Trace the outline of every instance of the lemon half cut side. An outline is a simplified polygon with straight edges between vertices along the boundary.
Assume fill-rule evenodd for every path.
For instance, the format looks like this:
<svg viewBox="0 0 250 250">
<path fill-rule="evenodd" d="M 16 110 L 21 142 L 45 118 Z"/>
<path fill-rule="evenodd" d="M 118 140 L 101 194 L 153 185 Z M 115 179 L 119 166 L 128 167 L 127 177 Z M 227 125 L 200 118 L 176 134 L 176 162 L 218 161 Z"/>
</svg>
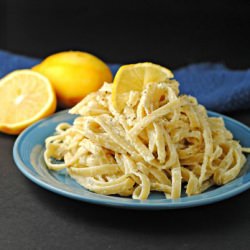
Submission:
<svg viewBox="0 0 250 250">
<path fill-rule="evenodd" d="M 33 123 L 51 114 L 55 111 L 56 107 L 56 97 L 53 89 L 48 79 L 39 73 L 35 72 L 31 70 L 16 70 L 6 76 L 0 80 L 0 131 L 9 134 L 18 134 L 27 127 Z"/>
<path fill-rule="evenodd" d="M 147 62 L 143 63 L 132 64 L 121 66 L 115 76 L 113 84 L 112 93 L 112 102 L 117 111 L 120 113 L 125 106 L 127 101 L 129 92 L 132 91 L 142 91 L 145 85 L 149 83 L 156 82 L 163 82 L 169 79 L 173 78 L 173 73 L 168 69 L 159 65 Z"/>
</svg>

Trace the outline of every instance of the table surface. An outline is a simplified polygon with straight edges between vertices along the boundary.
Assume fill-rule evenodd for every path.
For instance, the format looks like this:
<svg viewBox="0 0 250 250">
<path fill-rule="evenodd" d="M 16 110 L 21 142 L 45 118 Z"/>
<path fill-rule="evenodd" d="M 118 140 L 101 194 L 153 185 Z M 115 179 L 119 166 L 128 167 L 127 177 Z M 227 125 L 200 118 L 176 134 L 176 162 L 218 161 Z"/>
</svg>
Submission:
<svg viewBox="0 0 250 250">
<path fill-rule="evenodd" d="M 154 211 L 141 211 L 129 210 L 98 206 L 69 199 L 55 194 L 43 189 L 24 177 L 14 164 L 12 156 L 12 149 L 16 137 L 0 134 L 0 249 L 7 249 L 81 249 L 169 249 L 238 249 L 249 249 L 250 241 L 250 190 L 235 197 L 218 203 L 200 207 L 176 210 Z M 250 126 L 250 110 L 227 114 Z"/>
</svg>

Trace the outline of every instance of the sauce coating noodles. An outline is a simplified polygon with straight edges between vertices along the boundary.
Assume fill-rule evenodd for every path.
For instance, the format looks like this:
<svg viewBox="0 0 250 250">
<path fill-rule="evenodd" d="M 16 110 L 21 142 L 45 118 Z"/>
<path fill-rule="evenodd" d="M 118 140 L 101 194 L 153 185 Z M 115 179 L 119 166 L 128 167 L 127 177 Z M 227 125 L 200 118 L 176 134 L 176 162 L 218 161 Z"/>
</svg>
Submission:
<svg viewBox="0 0 250 250">
<path fill-rule="evenodd" d="M 234 141 L 231 133 L 226 129 L 222 118 L 208 117 L 206 110 L 203 106 L 199 105 L 194 97 L 179 94 L 179 83 L 173 79 L 166 82 L 147 84 L 142 92 L 130 91 L 125 109 L 119 114 L 114 108 L 111 100 L 112 84 L 105 83 L 99 91 L 90 94 L 68 112 L 72 114 L 79 114 L 72 125 L 63 122 L 57 126 L 55 135 L 47 138 L 44 158 L 48 168 L 52 170 L 67 169 L 68 174 L 81 185 L 87 189 L 100 194 L 108 195 L 117 194 L 121 196 L 130 196 L 134 199 L 144 200 L 148 198 L 151 191 L 163 192 L 167 198 L 175 199 L 180 197 L 183 185 L 188 196 L 201 193 L 213 185 L 223 185 L 236 178 L 246 160 L 243 151 L 250 151 L 246 148 L 242 148 L 238 141 Z M 54 162 L 54 159 L 63 161 L 59 164 Z"/>
</svg>

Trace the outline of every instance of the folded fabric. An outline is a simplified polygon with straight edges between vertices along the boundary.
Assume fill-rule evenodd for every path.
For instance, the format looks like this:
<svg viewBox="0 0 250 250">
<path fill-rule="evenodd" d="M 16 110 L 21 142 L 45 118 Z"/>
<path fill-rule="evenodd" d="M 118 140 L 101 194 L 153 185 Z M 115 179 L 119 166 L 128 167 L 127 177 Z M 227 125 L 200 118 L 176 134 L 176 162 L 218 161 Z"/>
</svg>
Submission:
<svg viewBox="0 0 250 250">
<path fill-rule="evenodd" d="M 187 94 L 196 97 L 201 104 L 202 104 L 208 109 L 220 112 L 226 112 L 244 109 L 250 109 L 250 70 L 230 70 L 221 64 L 203 63 L 198 64 L 193 64 L 174 71 L 175 78 L 180 82 L 180 88 L 181 94 Z M 29 68 L 41 61 L 41 59 L 34 58 L 23 56 L 0 50 L 0 78 L 12 71 L 16 69 L 20 69 Z M 114 76 L 120 65 L 119 64 L 109 64 L 111 70 Z"/>
</svg>

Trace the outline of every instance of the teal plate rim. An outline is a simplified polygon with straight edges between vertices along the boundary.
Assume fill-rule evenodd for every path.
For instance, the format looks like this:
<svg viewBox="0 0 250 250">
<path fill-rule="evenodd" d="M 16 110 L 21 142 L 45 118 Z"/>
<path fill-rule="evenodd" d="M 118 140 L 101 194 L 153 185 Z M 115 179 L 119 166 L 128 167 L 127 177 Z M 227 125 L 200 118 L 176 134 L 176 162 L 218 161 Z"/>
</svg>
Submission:
<svg viewBox="0 0 250 250">
<path fill-rule="evenodd" d="M 37 172 L 30 160 L 27 159 L 31 154 L 32 149 L 37 145 L 36 140 L 41 144 L 43 144 L 45 138 L 53 133 L 54 129 L 59 122 L 72 122 L 76 116 L 68 114 L 68 110 L 63 110 L 39 121 L 26 129 L 19 135 L 14 144 L 13 151 L 13 157 L 17 167 L 24 175 L 33 182 L 42 187 L 57 194 L 73 199 L 99 205 L 110 206 L 124 208 L 149 210 L 172 209 L 184 208 L 205 205 L 217 202 L 230 198 L 247 190 L 250 188 L 250 155 L 247 156 L 247 161 L 245 164 L 243 173 L 233 181 L 223 186 L 209 190 L 201 194 L 189 197 L 185 196 L 175 200 L 157 199 L 150 199 L 143 201 L 134 200 L 131 198 L 126 198 L 114 196 L 107 196 L 94 193 L 83 188 L 70 188 L 66 183 L 61 183 L 57 180 L 55 183 L 47 180 L 46 177 L 42 176 L 40 171 Z M 234 135 L 237 133 L 239 135 L 235 138 L 239 137 L 246 142 L 242 145 L 249 148 L 250 144 L 250 128 L 240 122 L 229 117 L 212 111 L 208 111 L 209 116 L 221 116 L 224 120 L 226 125 Z M 41 171 L 47 171 L 46 176 L 51 180 L 56 177 L 45 168 Z M 24 143 L 26 143 L 25 148 L 28 147 L 28 151 L 24 153 Z M 32 140 L 28 142 L 27 137 L 31 136 Z M 38 159 L 42 152 L 40 151 L 40 155 L 35 155 Z"/>
</svg>

